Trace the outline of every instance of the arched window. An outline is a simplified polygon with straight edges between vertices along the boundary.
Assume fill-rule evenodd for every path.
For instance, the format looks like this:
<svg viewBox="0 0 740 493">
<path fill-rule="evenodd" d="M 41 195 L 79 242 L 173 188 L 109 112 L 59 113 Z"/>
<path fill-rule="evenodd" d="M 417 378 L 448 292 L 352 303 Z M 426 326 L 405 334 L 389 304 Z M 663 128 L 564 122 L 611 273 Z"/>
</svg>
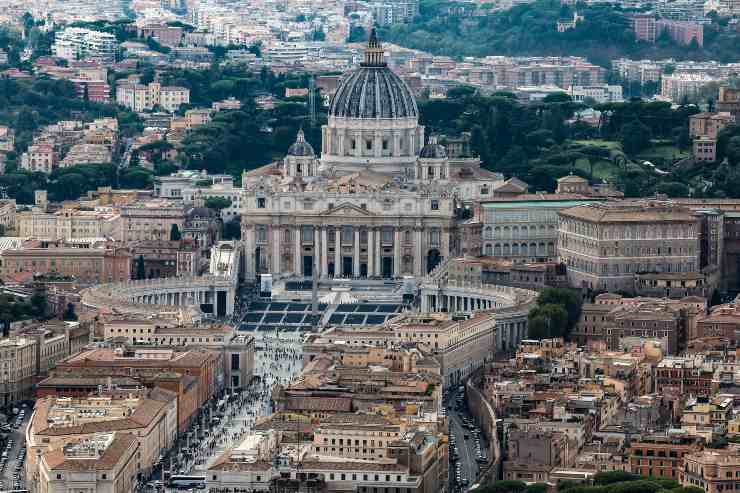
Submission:
<svg viewBox="0 0 740 493">
<path fill-rule="evenodd" d="M 485 255 L 488 256 L 492 256 L 493 254 L 493 249 L 491 244 L 486 244 L 485 247 Z"/>
</svg>

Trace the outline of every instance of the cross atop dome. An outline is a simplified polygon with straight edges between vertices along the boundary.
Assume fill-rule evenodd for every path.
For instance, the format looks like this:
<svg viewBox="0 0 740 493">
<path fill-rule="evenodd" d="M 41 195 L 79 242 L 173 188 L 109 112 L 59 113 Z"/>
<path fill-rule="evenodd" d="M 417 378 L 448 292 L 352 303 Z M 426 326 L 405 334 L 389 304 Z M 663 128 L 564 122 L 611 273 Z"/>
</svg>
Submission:
<svg viewBox="0 0 740 493">
<path fill-rule="evenodd" d="M 373 28 L 371 32 L 365 52 L 364 61 L 360 66 L 367 67 L 384 67 L 387 65 L 385 61 L 385 54 L 381 44 L 377 37 L 375 28 Z"/>
</svg>

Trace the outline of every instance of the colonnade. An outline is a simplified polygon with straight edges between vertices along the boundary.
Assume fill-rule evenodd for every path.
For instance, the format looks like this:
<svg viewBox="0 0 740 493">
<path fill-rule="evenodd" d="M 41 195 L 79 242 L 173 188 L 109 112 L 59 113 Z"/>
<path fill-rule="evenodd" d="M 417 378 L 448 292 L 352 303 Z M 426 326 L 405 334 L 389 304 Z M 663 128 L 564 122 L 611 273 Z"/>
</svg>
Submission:
<svg viewBox="0 0 740 493">
<path fill-rule="evenodd" d="M 501 303 L 493 299 L 481 297 L 474 295 L 459 295 L 441 294 L 422 294 L 421 309 L 424 312 L 437 312 L 441 311 L 452 312 L 467 312 L 492 310 L 500 307 Z"/>
</svg>

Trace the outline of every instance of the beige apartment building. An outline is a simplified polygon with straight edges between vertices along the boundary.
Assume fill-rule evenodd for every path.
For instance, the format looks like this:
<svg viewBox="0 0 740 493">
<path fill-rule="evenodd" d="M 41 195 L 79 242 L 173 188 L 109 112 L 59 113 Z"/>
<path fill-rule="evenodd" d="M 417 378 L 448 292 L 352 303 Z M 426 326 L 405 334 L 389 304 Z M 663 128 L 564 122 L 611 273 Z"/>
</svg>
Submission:
<svg viewBox="0 0 740 493">
<path fill-rule="evenodd" d="M 30 338 L 23 338 L 13 337 L 0 340 L 0 363 L 1 367 L 0 394 L 0 404 L 5 405 L 19 400 L 32 398 L 33 378 L 36 374 L 36 341 Z"/>
<path fill-rule="evenodd" d="M 97 493 L 129 493 L 134 490 L 139 472 L 139 444 L 134 436 L 123 433 L 100 434 L 66 445 L 60 449 L 48 451 L 41 456 L 37 475 L 27 480 L 32 486 L 34 493 L 78 492 Z"/>
<path fill-rule="evenodd" d="M 37 401 L 31 422 L 26 433 L 28 447 L 27 476 L 32 477 L 43 469 L 43 462 L 39 463 L 34 459 L 40 454 L 53 453 L 79 441 L 94 439 L 99 433 L 127 433 L 138 443 L 138 461 L 141 472 L 149 471 L 160 455 L 174 443 L 178 431 L 177 412 L 177 397 L 175 393 L 158 388 L 152 390 L 120 389 L 105 385 L 98 394 L 81 397 L 45 397 Z"/>
<path fill-rule="evenodd" d="M 162 86 L 157 82 L 153 82 L 147 85 L 128 82 L 124 82 L 116 88 L 116 102 L 136 112 L 140 112 L 153 109 L 157 105 L 169 112 L 173 113 L 179 109 L 180 105 L 190 103 L 190 92 L 188 88 L 179 86 Z"/>
<path fill-rule="evenodd" d="M 703 489 L 707 493 L 717 493 L 725 491 L 735 491 L 735 486 L 740 480 L 740 452 L 733 449 L 706 449 L 701 451 L 695 451 L 684 456 L 684 467 L 679 470 L 679 481 L 684 486 L 695 486 Z"/>
<path fill-rule="evenodd" d="M 389 446 L 400 438 L 402 431 L 400 424 L 394 424 L 384 417 L 370 414 L 366 415 L 340 414 L 325 419 L 314 429 L 313 452 L 318 456 L 324 456 L 365 460 L 378 460 L 387 457 Z"/>
<path fill-rule="evenodd" d="M 442 375 L 445 387 L 455 384 L 465 378 L 486 361 L 496 349 L 496 320 L 494 315 L 489 313 L 478 313 L 465 320 L 453 320 L 451 316 L 445 313 L 434 313 L 432 314 L 408 314 L 393 320 L 390 325 L 399 341 L 419 344 L 422 349 L 435 354 L 442 367 Z"/>
<path fill-rule="evenodd" d="M 10 199 L 6 200 L 0 200 L 0 225 L 3 235 L 7 235 L 10 233 L 15 233 L 17 225 L 16 203 L 15 199 Z"/>
<path fill-rule="evenodd" d="M 104 339 L 119 341 L 138 348 L 149 347 L 165 348 L 174 347 L 205 348 L 221 354 L 224 368 L 225 385 L 235 389 L 248 385 L 252 378 L 254 369 L 254 337 L 237 333 L 230 326 L 212 326 L 208 327 L 178 326 L 166 320 L 131 318 L 120 318 L 103 322 Z"/>
</svg>

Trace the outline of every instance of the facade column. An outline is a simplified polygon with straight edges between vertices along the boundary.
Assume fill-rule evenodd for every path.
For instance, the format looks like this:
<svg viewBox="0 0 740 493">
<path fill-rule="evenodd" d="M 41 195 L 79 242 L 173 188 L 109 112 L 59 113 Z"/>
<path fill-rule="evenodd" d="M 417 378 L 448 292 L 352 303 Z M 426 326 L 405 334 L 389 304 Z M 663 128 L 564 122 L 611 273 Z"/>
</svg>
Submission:
<svg viewBox="0 0 740 493">
<path fill-rule="evenodd" d="M 327 230 L 326 225 L 322 225 L 321 228 L 321 278 L 328 278 L 328 253 Z"/>
<path fill-rule="evenodd" d="M 341 227 L 335 227 L 335 250 L 334 273 L 335 278 L 341 277 L 342 273 L 341 258 Z"/>
<path fill-rule="evenodd" d="M 294 244 L 295 248 L 294 257 L 294 271 L 296 276 L 300 276 L 302 274 L 301 265 L 301 230 L 299 225 L 295 229 L 295 233 Z"/>
<path fill-rule="evenodd" d="M 245 239 L 244 246 L 245 252 L 246 278 L 254 278 L 256 270 L 254 254 L 255 253 L 254 234 L 254 229 L 251 225 L 247 225 L 244 229 L 245 235 Z"/>
<path fill-rule="evenodd" d="M 401 268 L 401 250 L 400 245 L 401 237 L 401 233 L 399 229 L 395 227 L 394 232 L 394 242 L 393 249 L 394 253 L 393 270 L 394 277 L 399 277 L 402 271 Z"/>
<path fill-rule="evenodd" d="M 375 252 L 376 257 L 375 262 L 375 275 L 379 277 L 382 275 L 382 259 L 383 255 L 382 242 L 382 229 L 378 228 L 375 232 Z"/>
<path fill-rule="evenodd" d="M 320 255 L 320 234 L 319 227 L 315 226 L 313 227 L 314 233 L 314 242 L 312 251 L 313 255 L 312 270 L 312 276 L 320 276 L 321 271 L 321 267 L 320 258 L 316 258 Z"/>
<path fill-rule="evenodd" d="M 375 253 L 375 247 L 374 238 L 375 232 L 373 227 L 369 228 L 368 227 L 367 244 L 368 272 L 368 277 L 371 277 L 375 275 L 375 265 L 374 261 Z"/>
<path fill-rule="evenodd" d="M 360 275 L 360 230 L 356 225 L 354 228 L 354 240 L 353 245 L 354 249 L 353 262 L 353 277 L 358 278 Z"/>
<path fill-rule="evenodd" d="M 421 228 L 417 228 L 414 233 L 415 239 L 415 244 L 414 267 L 414 274 L 418 277 L 423 276 L 423 264 L 422 257 L 423 259 L 422 238 L 422 233 Z"/>
<path fill-rule="evenodd" d="M 272 265 L 273 273 L 278 274 L 280 273 L 280 229 L 274 225 L 272 228 L 273 251 L 272 254 L 273 259 Z"/>
</svg>

